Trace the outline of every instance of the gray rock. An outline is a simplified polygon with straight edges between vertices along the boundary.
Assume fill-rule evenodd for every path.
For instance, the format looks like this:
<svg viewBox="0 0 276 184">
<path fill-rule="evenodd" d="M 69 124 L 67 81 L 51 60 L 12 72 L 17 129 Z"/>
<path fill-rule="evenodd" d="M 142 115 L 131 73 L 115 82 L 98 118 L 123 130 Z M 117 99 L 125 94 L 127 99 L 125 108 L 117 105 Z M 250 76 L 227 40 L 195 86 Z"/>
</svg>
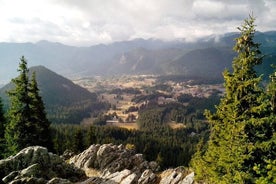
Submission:
<svg viewBox="0 0 276 184">
<path fill-rule="evenodd" d="M 21 173 L 17 171 L 14 171 L 10 173 L 1 180 L 5 183 L 7 183 L 11 181 L 17 176 Z"/>
<path fill-rule="evenodd" d="M 125 169 L 125 170 L 118 172 L 113 173 L 106 177 L 108 178 L 105 179 L 108 179 L 118 183 L 121 183 L 122 180 L 126 178 L 133 173 L 129 170 Z"/>
<path fill-rule="evenodd" d="M 194 181 L 194 174 L 193 172 L 189 174 L 188 175 L 188 171 L 185 168 L 181 167 L 180 167 L 173 169 L 169 169 L 164 171 L 160 174 L 161 178 L 160 182 L 158 183 L 163 184 L 192 184 Z"/>
<path fill-rule="evenodd" d="M 133 173 L 129 175 L 120 182 L 122 184 L 135 184 L 137 180 L 137 175 L 134 173 Z"/>
<path fill-rule="evenodd" d="M 46 183 L 48 184 L 74 184 L 72 182 L 66 179 L 57 178 L 53 178 Z"/>
<path fill-rule="evenodd" d="M 81 168 L 99 168 L 97 161 L 97 152 L 100 146 L 101 145 L 91 145 L 90 147 L 81 153 L 71 158 L 70 157 L 69 163 L 73 163 L 76 167 Z"/>
<path fill-rule="evenodd" d="M 86 178 L 84 171 L 64 162 L 60 157 L 54 154 L 48 152 L 46 148 L 38 146 L 32 146 L 22 150 L 17 154 L 6 159 L 0 160 L 0 177 L 4 183 L 29 183 L 27 184 L 36 183 L 41 183 L 45 184 L 49 179 L 56 177 L 65 178 L 73 182 L 79 181 Z"/>
<path fill-rule="evenodd" d="M 74 183 L 85 184 L 158 184 L 192 184 L 194 179 L 194 173 L 190 173 L 186 168 L 180 167 L 166 170 L 159 174 L 157 174 L 159 167 L 156 162 L 149 162 L 144 159 L 142 154 L 136 154 L 133 149 L 127 149 L 122 145 L 105 144 L 103 145 L 92 145 L 85 151 L 69 159 L 70 164 L 66 163 L 61 157 L 51 153 L 45 148 L 37 146 L 25 148 L 16 155 L 0 161 L 0 175 L 3 182 L 11 184 L 70 184 Z M 98 173 L 92 177 L 87 179 L 83 170 L 87 169 Z"/>
<path fill-rule="evenodd" d="M 92 177 L 84 181 L 79 183 L 80 184 L 119 184 L 111 180 L 105 179 L 98 177 Z"/>
<path fill-rule="evenodd" d="M 138 184 L 151 184 L 156 183 L 158 178 L 157 178 L 156 174 L 153 173 L 152 170 L 147 169 L 147 170 L 144 171 L 138 181 Z"/>
<path fill-rule="evenodd" d="M 181 183 L 179 184 L 193 184 L 194 180 L 194 172 L 191 173 L 185 177 Z"/>
<path fill-rule="evenodd" d="M 67 160 L 74 156 L 75 154 L 75 153 L 69 150 L 65 150 L 63 154 L 62 156 L 61 154 L 61 158 L 64 160 Z"/>
<path fill-rule="evenodd" d="M 142 154 L 136 154 L 134 149 L 127 149 L 122 145 L 104 144 L 102 145 L 92 145 L 86 150 L 78 155 L 75 156 L 70 159 L 69 162 L 80 168 L 85 169 L 89 168 L 93 169 L 97 169 L 102 173 L 99 177 L 101 182 L 111 182 L 127 184 L 133 184 L 138 183 L 139 178 L 142 176 L 140 180 L 143 184 L 154 182 L 152 181 L 157 181 L 157 176 L 153 173 L 159 170 L 159 165 L 155 162 L 149 162 L 144 159 Z M 94 176 L 92 183 L 97 181 Z"/>
<path fill-rule="evenodd" d="M 124 170 L 125 169 L 131 170 L 133 172 L 141 174 L 145 169 L 150 169 L 156 171 L 160 168 L 156 162 L 150 162 L 150 163 L 143 158 L 142 154 L 135 154 L 134 150 L 127 149 L 122 145 L 104 144 L 102 145 L 92 145 L 86 150 L 80 154 L 75 156 L 69 160 L 69 162 L 80 168 L 91 168 L 98 169 L 101 171 L 108 170 L 112 173 Z"/>
</svg>

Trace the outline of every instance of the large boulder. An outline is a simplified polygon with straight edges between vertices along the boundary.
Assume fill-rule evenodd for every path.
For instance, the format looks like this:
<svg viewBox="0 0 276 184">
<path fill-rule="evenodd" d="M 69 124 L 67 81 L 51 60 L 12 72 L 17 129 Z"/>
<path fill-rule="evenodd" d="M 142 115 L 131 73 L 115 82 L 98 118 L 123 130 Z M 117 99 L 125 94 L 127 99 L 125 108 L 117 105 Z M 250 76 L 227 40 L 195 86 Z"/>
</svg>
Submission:
<svg viewBox="0 0 276 184">
<path fill-rule="evenodd" d="M 86 150 L 70 159 L 69 162 L 80 168 L 85 169 L 93 168 L 94 169 L 98 169 L 101 171 L 107 170 L 112 173 L 119 172 L 126 169 L 130 170 L 133 172 L 142 174 L 143 170 L 150 169 L 156 171 L 160 168 L 156 162 L 149 162 L 144 159 L 142 154 L 136 154 L 133 149 L 127 149 L 122 145 L 104 144 L 102 145 L 92 145 Z"/>
<path fill-rule="evenodd" d="M 17 154 L 6 159 L 0 160 L 0 177 L 3 183 L 9 183 L 39 183 L 43 184 L 48 182 L 53 178 L 63 178 L 70 182 L 75 182 L 83 180 L 86 178 L 84 171 L 72 165 L 65 162 L 58 156 L 49 152 L 46 148 L 38 146 L 31 146 L 33 147 L 28 147 L 22 150 Z"/>
</svg>

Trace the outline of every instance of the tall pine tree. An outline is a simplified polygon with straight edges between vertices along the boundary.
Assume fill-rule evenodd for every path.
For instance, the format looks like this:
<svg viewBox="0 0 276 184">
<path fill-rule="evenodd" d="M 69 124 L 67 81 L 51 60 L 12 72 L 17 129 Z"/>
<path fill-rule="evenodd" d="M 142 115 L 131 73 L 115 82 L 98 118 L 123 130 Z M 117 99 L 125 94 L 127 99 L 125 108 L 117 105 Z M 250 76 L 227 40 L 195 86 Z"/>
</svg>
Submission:
<svg viewBox="0 0 276 184">
<path fill-rule="evenodd" d="M 39 88 L 38 90 L 35 74 L 34 74 L 30 83 L 29 78 L 27 62 L 23 55 L 20 60 L 19 67 L 18 71 L 20 72 L 19 76 L 11 81 L 15 84 L 15 88 L 9 91 L 8 94 L 10 98 L 11 103 L 10 108 L 8 114 L 8 120 L 5 133 L 5 136 L 7 143 L 8 154 L 13 154 L 24 148 L 28 146 L 37 145 L 48 146 L 50 142 L 50 135 L 49 128 L 50 124 L 46 117 L 43 101 L 39 95 Z"/>
<path fill-rule="evenodd" d="M 4 135 L 5 131 L 5 125 L 6 121 L 4 116 L 4 112 L 3 107 L 2 100 L 0 97 L 0 159 L 3 158 L 3 153 L 5 153 L 5 139 Z"/>
<path fill-rule="evenodd" d="M 264 157 L 260 158 L 260 155 L 269 153 L 264 144 L 272 138 L 273 132 L 268 99 L 263 88 L 260 87 L 261 78 L 254 69 L 255 66 L 261 64 L 263 56 L 259 49 L 259 44 L 254 42 L 255 27 L 254 23 L 255 19 L 251 16 L 247 19 L 245 19 L 244 24 L 238 28 L 242 34 L 236 39 L 236 43 L 233 49 L 239 54 L 233 59 L 233 71 L 231 74 L 227 69 L 223 74 L 224 76 L 226 93 L 217 107 L 217 111 L 213 114 L 209 111 L 206 112 L 206 116 L 211 126 L 210 138 L 206 147 L 196 154 L 192 161 L 193 166 L 199 179 L 203 179 L 209 183 L 255 183 L 260 176 L 254 169 L 257 165 L 261 165 L 265 162 Z"/>
<path fill-rule="evenodd" d="M 34 136 L 34 140 L 33 144 L 35 145 L 39 145 L 47 147 L 51 147 L 50 127 L 50 123 L 47 118 L 46 115 L 44 104 L 42 98 L 39 93 L 39 90 L 38 85 L 36 80 L 36 76 L 35 71 L 33 74 L 32 72 L 32 77 L 29 86 L 30 107 L 31 113 L 31 120 L 33 128 L 32 129 L 34 132 L 31 134 Z"/>
<path fill-rule="evenodd" d="M 18 71 L 20 73 L 18 77 L 12 80 L 13 84 L 16 85 L 14 89 L 9 91 L 8 94 L 10 98 L 11 103 L 9 111 L 8 116 L 9 121 L 6 127 L 5 137 L 7 142 L 7 146 L 10 153 L 15 153 L 27 146 L 31 145 L 33 139 L 31 135 L 32 130 L 31 129 L 31 123 L 30 98 L 28 92 L 29 83 L 28 74 L 27 62 L 23 55 L 20 60 Z"/>
</svg>

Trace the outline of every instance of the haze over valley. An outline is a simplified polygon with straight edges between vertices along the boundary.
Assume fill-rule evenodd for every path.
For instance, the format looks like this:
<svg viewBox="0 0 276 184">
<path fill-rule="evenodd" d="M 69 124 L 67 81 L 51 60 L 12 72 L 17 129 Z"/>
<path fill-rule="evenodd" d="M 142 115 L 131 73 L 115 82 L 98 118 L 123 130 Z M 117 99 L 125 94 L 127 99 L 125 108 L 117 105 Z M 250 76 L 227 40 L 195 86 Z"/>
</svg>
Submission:
<svg viewBox="0 0 276 184">
<path fill-rule="evenodd" d="M 96 45 L 88 47 L 75 47 L 47 41 L 42 41 L 35 43 L 0 43 L 0 56 L 1 60 L 0 67 L 1 76 L 0 77 L 1 85 L 8 83 L 13 78 L 17 75 L 16 68 L 18 64 L 18 58 L 23 55 L 26 57 L 30 66 L 42 65 L 68 78 L 73 79 L 95 76 L 130 75 L 148 74 L 159 75 L 179 75 L 204 77 L 216 79 L 222 79 L 222 73 L 226 68 L 231 69 L 231 65 L 232 59 L 235 55 L 232 49 L 237 33 L 230 33 L 222 36 L 221 35 L 219 40 L 214 36 L 206 37 L 197 42 L 173 41 L 166 41 L 151 39 L 146 40 L 142 39 L 137 39 L 130 41 L 117 42 L 106 45 Z M 261 48 L 265 56 L 264 65 L 260 69 L 260 73 L 265 73 L 264 77 L 267 78 L 269 73 L 273 70 L 270 67 L 276 55 L 276 32 L 256 33 L 256 40 L 262 44 Z"/>
</svg>

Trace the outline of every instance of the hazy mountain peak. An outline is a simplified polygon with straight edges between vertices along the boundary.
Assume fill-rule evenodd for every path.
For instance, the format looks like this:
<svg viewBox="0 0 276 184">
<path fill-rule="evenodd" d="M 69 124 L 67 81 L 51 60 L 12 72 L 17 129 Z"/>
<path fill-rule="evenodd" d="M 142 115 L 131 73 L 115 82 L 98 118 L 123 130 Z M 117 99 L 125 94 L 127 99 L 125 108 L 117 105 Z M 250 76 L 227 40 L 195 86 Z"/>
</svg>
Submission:
<svg viewBox="0 0 276 184">
<path fill-rule="evenodd" d="M 164 41 L 156 39 L 136 39 L 128 41 L 115 42 L 107 45 L 96 45 L 89 47 L 76 47 L 64 45 L 60 43 L 41 40 L 35 44 L 29 43 L 23 43 L 19 44 L 13 43 L 0 43 L 0 84 L 8 81 L 17 74 L 17 69 L 20 56 L 24 55 L 28 61 L 29 66 L 43 65 L 67 77 L 83 77 L 97 75 L 130 74 L 156 74 L 160 75 L 176 72 L 169 70 L 173 67 L 168 66 L 176 60 L 191 51 L 199 51 L 190 53 L 196 55 L 202 55 L 206 54 L 210 56 L 213 52 L 213 57 L 220 57 L 220 54 L 215 55 L 215 52 L 203 51 L 207 48 L 217 48 L 221 52 L 233 52 L 232 48 L 235 42 L 234 39 L 239 35 L 236 33 L 229 33 L 218 37 L 214 36 L 204 38 L 195 43 L 189 43 L 177 40 L 173 41 Z M 264 63 L 269 66 L 276 54 L 276 31 L 271 31 L 267 33 L 260 33 L 256 34 L 256 40 L 262 44 L 263 52 L 271 56 L 270 63 Z M 187 68 L 182 61 L 176 70 L 182 74 L 187 71 L 180 70 Z M 231 62 L 233 58 L 228 54 L 223 59 Z M 134 66 L 135 70 L 130 70 Z M 206 59 L 203 55 L 202 59 Z M 190 62 L 197 63 L 192 60 Z"/>
</svg>

